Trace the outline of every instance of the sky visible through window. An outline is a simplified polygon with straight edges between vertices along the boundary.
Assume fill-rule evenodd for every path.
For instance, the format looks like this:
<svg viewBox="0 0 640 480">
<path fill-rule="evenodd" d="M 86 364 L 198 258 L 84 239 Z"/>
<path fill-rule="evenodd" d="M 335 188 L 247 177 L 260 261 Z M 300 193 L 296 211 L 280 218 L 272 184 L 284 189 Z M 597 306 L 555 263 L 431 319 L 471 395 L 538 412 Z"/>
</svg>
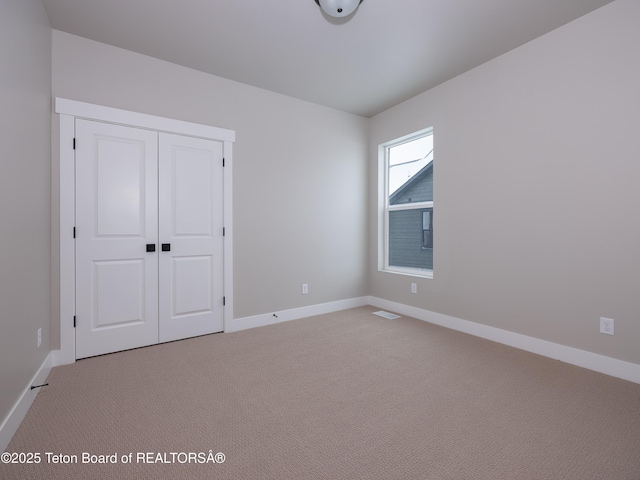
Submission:
<svg viewBox="0 0 640 480">
<path fill-rule="evenodd" d="M 391 195 L 409 180 L 433 159 L 433 135 L 429 135 L 389 148 L 389 170 L 388 174 L 389 188 L 389 195 Z"/>
</svg>

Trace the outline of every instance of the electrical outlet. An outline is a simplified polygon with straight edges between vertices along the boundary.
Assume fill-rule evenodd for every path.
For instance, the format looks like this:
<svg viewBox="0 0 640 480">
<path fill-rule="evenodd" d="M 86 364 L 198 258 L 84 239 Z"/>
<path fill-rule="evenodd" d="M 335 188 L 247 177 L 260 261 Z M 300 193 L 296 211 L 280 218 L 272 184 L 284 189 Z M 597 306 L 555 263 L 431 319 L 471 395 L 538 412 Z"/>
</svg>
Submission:
<svg viewBox="0 0 640 480">
<path fill-rule="evenodd" d="M 417 284 L 415 283 L 411 283 L 411 293 L 416 294 L 417 292 Z"/>
<path fill-rule="evenodd" d="M 38 348 L 41 346 L 42 342 L 42 332 L 40 327 L 37 331 L 37 344 Z"/>
<path fill-rule="evenodd" d="M 600 333 L 611 335 L 614 335 L 614 319 L 606 318 L 604 317 L 600 317 Z"/>
<path fill-rule="evenodd" d="M 305 295 L 309 293 L 308 284 L 302 284 L 302 294 Z"/>
</svg>

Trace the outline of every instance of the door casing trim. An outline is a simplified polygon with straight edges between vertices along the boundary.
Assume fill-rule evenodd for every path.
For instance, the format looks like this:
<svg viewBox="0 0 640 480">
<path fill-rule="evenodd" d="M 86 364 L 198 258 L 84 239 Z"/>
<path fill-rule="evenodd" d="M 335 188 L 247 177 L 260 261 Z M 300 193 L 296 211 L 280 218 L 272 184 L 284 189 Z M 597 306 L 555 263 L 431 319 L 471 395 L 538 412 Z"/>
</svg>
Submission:
<svg viewBox="0 0 640 480">
<path fill-rule="evenodd" d="M 75 225 L 75 152 L 73 146 L 75 135 L 75 119 L 79 118 L 202 138 L 223 142 L 224 169 L 223 174 L 223 219 L 225 228 L 223 273 L 224 281 L 223 293 L 225 300 L 223 311 L 224 332 L 232 330 L 233 314 L 233 247 L 232 190 L 233 146 L 235 139 L 235 131 L 221 128 L 76 101 L 57 97 L 55 101 L 54 110 L 59 117 L 59 279 L 60 349 L 53 352 L 53 366 L 75 363 L 76 358 L 74 318 L 75 314 L 75 241 L 73 237 L 73 229 Z"/>
</svg>

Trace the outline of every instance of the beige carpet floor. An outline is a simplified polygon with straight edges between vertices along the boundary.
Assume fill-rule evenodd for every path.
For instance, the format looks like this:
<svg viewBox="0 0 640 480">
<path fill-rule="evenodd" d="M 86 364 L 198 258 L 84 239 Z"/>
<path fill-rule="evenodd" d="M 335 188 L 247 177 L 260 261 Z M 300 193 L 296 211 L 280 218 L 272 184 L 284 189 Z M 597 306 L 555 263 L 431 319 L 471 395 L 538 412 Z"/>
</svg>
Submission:
<svg viewBox="0 0 640 480">
<path fill-rule="evenodd" d="M 640 385 L 634 384 L 405 317 L 389 320 L 373 315 L 374 307 L 361 308 L 229 334 L 211 335 L 83 360 L 72 365 L 55 368 L 6 451 L 41 454 L 41 463 L 25 465 L 0 464 L 0 479 L 238 479 L 487 479 L 640 480 Z M 116 456 L 117 464 L 84 464 L 82 454 L 91 455 Z M 77 464 L 52 464 L 58 454 L 77 457 Z M 207 454 L 224 453 L 225 463 L 213 463 Z"/>
</svg>

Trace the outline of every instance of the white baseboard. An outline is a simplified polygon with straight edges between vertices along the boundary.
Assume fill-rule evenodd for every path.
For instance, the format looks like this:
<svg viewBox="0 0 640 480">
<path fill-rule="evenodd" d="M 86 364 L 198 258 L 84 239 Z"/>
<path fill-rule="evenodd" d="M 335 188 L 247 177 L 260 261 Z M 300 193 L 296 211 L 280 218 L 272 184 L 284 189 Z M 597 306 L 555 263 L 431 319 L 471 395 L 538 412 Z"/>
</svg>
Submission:
<svg viewBox="0 0 640 480">
<path fill-rule="evenodd" d="M 52 356 L 51 365 L 53 367 L 75 363 L 75 356 L 70 354 L 70 352 L 66 352 L 61 350 L 55 350 L 51 352 Z"/>
<path fill-rule="evenodd" d="M 0 427 L 0 452 L 4 452 L 28 411 L 34 400 L 40 390 L 39 388 L 31 389 L 32 385 L 39 385 L 44 384 L 52 368 L 52 353 L 49 354 L 30 382 L 26 387 L 22 394 Z"/>
<path fill-rule="evenodd" d="M 399 303 L 370 296 L 350 299 L 277 312 L 265 314 L 235 319 L 229 332 L 236 331 L 338 311 L 365 305 L 369 305 L 438 325 L 557 360 L 608 375 L 640 384 L 640 365 L 524 335 Z"/>
<path fill-rule="evenodd" d="M 247 329 L 262 326 L 324 314 L 342 310 L 368 305 L 368 297 L 358 297 L 356 298 L 348 299 L 292 309 L 253 316 L 234 319 L 231 328 L 226 332 L 233 332 Z"/>
<path fill-rule="evenodd" d="M 563 345 L 473 322 L 418 308 L 374 297 L 368 297 L 368 303 L 373 306 L 438 325 L 534 353 L 608 375 L 640 384 L 640 365 L 624 361 Z"/>
</svg>

